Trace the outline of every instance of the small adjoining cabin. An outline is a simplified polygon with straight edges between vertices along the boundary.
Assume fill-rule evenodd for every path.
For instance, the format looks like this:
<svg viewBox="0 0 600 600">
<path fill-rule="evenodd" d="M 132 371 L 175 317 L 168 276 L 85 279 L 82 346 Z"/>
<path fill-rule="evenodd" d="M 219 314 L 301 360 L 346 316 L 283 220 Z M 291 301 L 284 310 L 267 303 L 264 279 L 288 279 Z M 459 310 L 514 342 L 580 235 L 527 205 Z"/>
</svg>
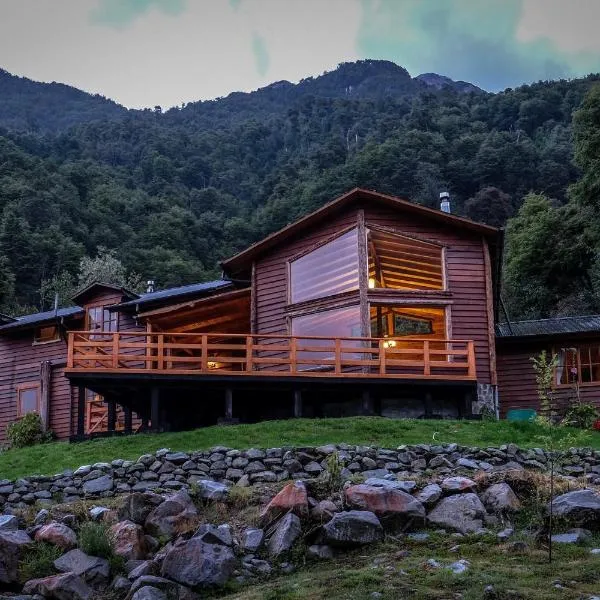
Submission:
<svg viewBox="0 0 600 600">
<path fill-rule="evenodd" d="M 4 436 L 6 425 L 34 409 L 59 438 L 81 438 L 101 431 L 172 430 L 233 421 L 248 422 L 271 418 L 376 414 L 394 417 L 469 418 L 483 410 L 498 411 L 495 333 L 499 288 L 502 236 L 498 229 L 372 191 L 355 189 L 223 262 L 224 279 L 139 295 L 98 282 L 75 296 L 76 307 L 13 319 L 4 316 L 0 329 L 0 436 Z"/>
</svg>

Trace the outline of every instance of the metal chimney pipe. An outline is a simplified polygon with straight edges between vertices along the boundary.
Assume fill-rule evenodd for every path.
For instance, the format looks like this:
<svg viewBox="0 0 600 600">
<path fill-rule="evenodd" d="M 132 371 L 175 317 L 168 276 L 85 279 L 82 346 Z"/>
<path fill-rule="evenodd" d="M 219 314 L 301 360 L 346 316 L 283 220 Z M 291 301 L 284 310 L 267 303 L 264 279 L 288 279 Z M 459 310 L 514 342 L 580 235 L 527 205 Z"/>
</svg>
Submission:
<svg viewBox="0 0 600 600">
<path fill-rule="evenodd" d="M 451 213 L 450 201 L 450 197 L 449 192 L 445 191 L 440 193 L 440 210 L 443 212 L 447 213 Z"/>
</svg>

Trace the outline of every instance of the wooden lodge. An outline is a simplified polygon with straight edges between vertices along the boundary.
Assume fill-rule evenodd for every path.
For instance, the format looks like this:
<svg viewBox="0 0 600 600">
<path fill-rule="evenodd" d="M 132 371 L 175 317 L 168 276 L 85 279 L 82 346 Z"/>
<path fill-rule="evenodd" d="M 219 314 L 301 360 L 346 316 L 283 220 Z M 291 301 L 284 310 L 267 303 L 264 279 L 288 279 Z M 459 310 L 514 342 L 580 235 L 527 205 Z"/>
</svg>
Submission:
<svg viewBox="0 0 600 600">
<path fill-rule="evenodd" d="M 246 422 L 272 418 L 377 414 L 392 417 L 470 418 L 486 409 L 495 413 L 523 400 L 513 370 L 521 367 L 528 348 L 517 338 L 496 330 L 502 241 L 501 230 L 368 190 L 355 189 L 223 262 L 223 279 L 138 295 L 100 282 L 76 294 L 74 307 L 17 318 L 0 315 L 0 441 L 4 440 L 6 425 L 34 410 L 59 438 L 79 438 L 102 433 L 184 429 L 223 422 Z"/>
</svg>

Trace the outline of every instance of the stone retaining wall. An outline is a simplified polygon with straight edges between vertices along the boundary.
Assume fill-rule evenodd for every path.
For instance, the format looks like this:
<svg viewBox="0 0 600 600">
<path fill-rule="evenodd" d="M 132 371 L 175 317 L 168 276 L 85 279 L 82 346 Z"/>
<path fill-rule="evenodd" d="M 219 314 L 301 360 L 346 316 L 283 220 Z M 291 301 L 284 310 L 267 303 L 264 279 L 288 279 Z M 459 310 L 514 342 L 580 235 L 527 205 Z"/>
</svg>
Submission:
<svg viewBox="0 0 600 600">
<path fill-rule="evenodd" d="M 216 447 L 206 451 L 178 452 L 162 449 L 153 454 L 142 455 L 136 462 L 119 459 L 111 462 L 87 465 L 52 476 L 36 476 L 0 481 L 0 507 L 13 508 L 40 503 L 70 502 L 83 497 L 107 497 L 134 491 L 159 490 L 175 490 L 196 485 L 200 481 L 208 479 L 244 486 L 262 482 L 271 482 L 318 477 L 327 467 L 328 456 L 336 452 L 343 466 L 343 474 L 347 479 L 358 473 L 366 478 L 392 476 L 399 477 L 434 474 L 442 475 L 458 472 L 490 471 L 503 468 L 547 469 L 549 452 L 539 449 L 520 449 L 514 443 L 496 448 L 469 448 L 454 444 L 401 446 L 396 449 L 389 449 L 341 444 L 307 448 L 280 448 L 237 450 L 224 447 Z M 565 454 L 557 473 L 585 478 L 591 483 L 600 484 L 600 452 L 587 449 L 572 449 Z"/>
</svg>

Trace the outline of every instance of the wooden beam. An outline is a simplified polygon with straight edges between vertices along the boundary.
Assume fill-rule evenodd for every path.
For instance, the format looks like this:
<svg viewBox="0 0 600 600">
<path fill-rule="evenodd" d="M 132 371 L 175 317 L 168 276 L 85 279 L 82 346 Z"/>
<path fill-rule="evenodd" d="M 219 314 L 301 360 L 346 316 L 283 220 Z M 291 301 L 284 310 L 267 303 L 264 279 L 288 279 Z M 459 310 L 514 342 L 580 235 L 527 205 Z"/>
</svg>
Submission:
<svg viewBox="0 0 600 600">
<path fill-rule="evenodd" d="M 486 306 L 488 326 L 488 340 L 490 368 L 490 381 L 493 385 L 497 385 L 496 351 L 495 346 L 495 335 L 494 304 L 492 284 L 492 275 L 490 254 L 487 240 L 482 238 L 485 272 L 486 296 Z"/>
<path fill-rule="evenodd" d="M 225 419 L 233 419 L 233 393 L 232 388 L 227 387 L 225 391 Z"/>
<path fill-rule="evenodd" d="M 256 263 L 257 262 L 253 261 L 251 271 L 251 282 L 250 305 L 250 333 L 257 333 L 258 329 L 257 306 L 257 284 Z"/>
<path fill-rule="evenodd" d="M 294 418 L 302 418 L 303 409 L 302 396 L 301 390 L 295 388 L 294 393 Z"/>
<path fill-rule="evenodd" d="M 116 429 L 116 402 L 114 399 L 110 399 L 107 401 L 108 407 L 108 423 L 107 428 L 109 433 L 114 433 Z"/>
<path fill-rule="evenodd" d="M 159 388 L 153 387 L 151 390 L 151 402 L 150 413 L 151 427 L 153 431 L 160 431 L 160 393 Z"/>
<path fill-rule="evenodd" d="M 85 417 L 86 399 L 85 388 L 82 386 L 78 386 L 78 401 L 77 424 L 77 436 L 82 438 L 85 434 Z"/>
<path fill-rule="evenodd" d="M 124 418 L 124 430 L 126 434 L 131 434 L 133 429 L 132 424 L 132 411 L 130 405 L 123 406 Z"/>
<path fill-rule="evenodd" d="M 368 300 L 368 265 L 367 236 L 364 209 L 358 211 L 357 219 L 358 225 L 358 247 L 359 269 L 359 291 L 361 324 L 361 337 L 370 337 L 370 318 Z"/>
<path fill-rule="evenodd" d="M 52 363 L 46 360 L 41 362 L 40 367 L 40 402 L 39 411 L 43 429 L 47 430 L 49 427 L 50 404 L 51 394 L 51 383 Z"/>
</svg>

